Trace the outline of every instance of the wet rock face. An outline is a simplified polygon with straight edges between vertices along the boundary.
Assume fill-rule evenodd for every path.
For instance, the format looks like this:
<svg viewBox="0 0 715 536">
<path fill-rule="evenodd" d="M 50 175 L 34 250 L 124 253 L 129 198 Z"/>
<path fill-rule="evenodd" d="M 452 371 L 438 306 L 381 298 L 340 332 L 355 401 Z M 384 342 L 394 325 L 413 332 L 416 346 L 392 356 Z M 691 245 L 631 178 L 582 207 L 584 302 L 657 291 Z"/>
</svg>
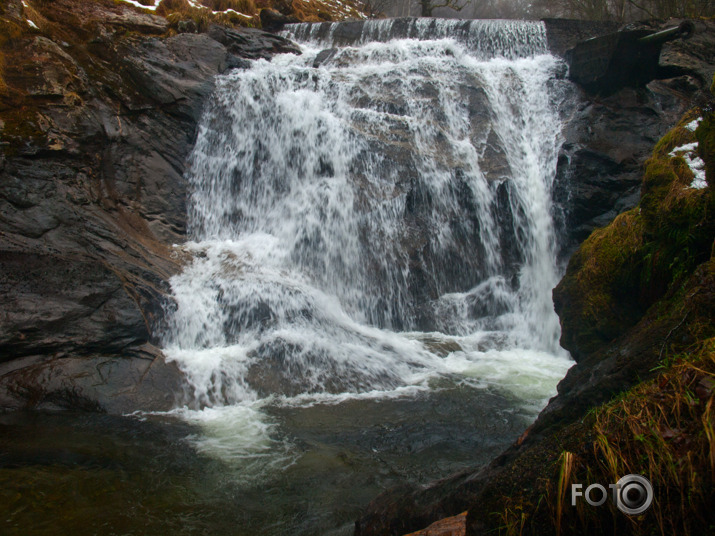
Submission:
<svg viewBox="0 0 715 536">
<path fill-rule="evenodd" d="M 579 107 L 566 111 L 569 117 L 564 135 L 565 140 L 559 160 L 554 196 L 559 206 L 566 209 L 561 222 L 565 237 L 561 253 L 566 259 L 593 230 L 605 226 L 619 214 L 635 206 L 639 199 L 643 164 L 657 142 L 692 104 L 698 101 L 709 86 L 715 67 L 715 22 L 697 21 L 695 35 L 687 40 L 677 40 L 663 44 L 660 63 L 664 72 L 671 72 L 672 77 L 654 81 L 641 88 L 625 88 L 607 97 L 594 96 L 582 91 Z M 612 25 L 590 25 L 579 22 L 546 20 L 550 49 L 560 55 L 579 40 L 613 31 Z M 654 31 L 677 26 L 682 20 L 672 19 L 665 22 L 637 27 Z M 583 34 L 594 30 L 590 36 Z"/>
<path fill-rule="evenodd" d="M 673 93 L 661 82 L 654 82 L 648 88 L 638 89 L 626 88 L 611 96 L 596 100 L 586 100 L 574 111 L 565 131 L 566 142 L 562 148 L 557 170 L 555 199 L 566 208 L 565 222 L 566 238 L 564 253 L 568 254 L 595 229 L 606 225 L 620 213 L 635 206 L 639 200 L 642 166 L 657 141 L 673 125 L 688 106 L 688 102 Z"/>
<path fill-rule="evenodd" d="M 173 394 L 181 392 L 180 373 L 154 345 L 167 294 L 169 277 L 180 269 L 181 259 L 169 246 L 183 241 L 186 224 L 184 161 L 191 149 L 205 98 L 213 91 L 213 76 L 235 66 L 247 65 L 247 58 L 269 57 L 276 52 L 298 51 L 294 44 L 270 34 L 211 28 L 208 34 L 187 33 L 165 38 L 166 21 L 111 2 L 84 2 L 69 0 L 40 4 L 34 17 L 41 30 L 29 28 L 20 1 L 11 0 L 3 7 L 8 40 L 2 41 L 4 64 L 0 86 L 0 308 L 0 408 L 51 406 L 125 412 L 137 409 L 166 409 L 174 403 Z"/>
<path fill-rule="evenodd" d="M 124 414 L 140 410 L 169 409 L 182 400 L 183 375 L 174 363 L 167 363 L 159 349 L 149 343 L 126 350 L 120 358 L 110 352 L 106 355 L 96 354 L 78 357 L 58 357 L 34 356 L 18 359 L 6 364 L 0 369 L 4 372 L 0 378 L 0 406 L 7 408 L 16 408 L 20 402 L 25 407 L 48 410 L 67 409 Z"/>
</svg>

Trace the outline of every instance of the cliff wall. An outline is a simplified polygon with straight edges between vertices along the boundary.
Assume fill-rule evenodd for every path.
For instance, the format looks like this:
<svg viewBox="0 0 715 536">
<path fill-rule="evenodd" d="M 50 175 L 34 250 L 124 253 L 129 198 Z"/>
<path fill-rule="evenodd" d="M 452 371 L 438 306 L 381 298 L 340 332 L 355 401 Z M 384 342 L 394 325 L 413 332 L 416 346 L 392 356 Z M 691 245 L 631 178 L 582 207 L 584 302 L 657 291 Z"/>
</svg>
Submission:
<svg viewBox="0 0 715 536">
<path fill-rule="evenodd" d="M 204 100 L 212 93 L 214 75 L 246 64 L 246 59 L 267 58 L 277 52 L 299 52 L 291 42 L 258 30 L 211 27 L 204 33 L 171 33 L 167 20 L 112 1 L 85 2 L 76 0 L 33 3 L 34 9 L 13 0 L 0 4 L 1 46 L 0 111 L 0 346 L 0 406 L 5 408 L 34 407 L 82 408 L 121 413 L 141 409 L 168 409 L 181 389 L 180 371 L 166 362 L 155 344 L 168 292 L 167 279 L 181 268 L 182 256 L 170 246 L 185 241 L 186 185 L 183 175 L 185 160 L 191 149 Z"/>
</svg>

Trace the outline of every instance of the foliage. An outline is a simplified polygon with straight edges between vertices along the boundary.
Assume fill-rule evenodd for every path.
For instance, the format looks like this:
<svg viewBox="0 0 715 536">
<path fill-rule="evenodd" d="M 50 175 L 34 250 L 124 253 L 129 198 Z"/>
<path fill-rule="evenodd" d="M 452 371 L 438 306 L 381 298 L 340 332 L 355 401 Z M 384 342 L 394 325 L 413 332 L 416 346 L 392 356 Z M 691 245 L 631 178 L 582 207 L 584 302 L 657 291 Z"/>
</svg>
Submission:
<svg viewBox="0 0 715 536">
<path fill-rule="evenodd" d="M 255 26 L 258 22 L 258 10 L 253 0 L 205 0 L 200 4 L 204 7 L 194 7 L 185 0 L 163 0 L 157 9 L 156 14 L 166 17 L 172 29 L 177 30 L 181 27 L 186 28 L 187 21 L 194 21 L 195 31 L 204 32 L 210 24 L 217 23 L 229 26 Z"/>
<path fill-rule="evenodd" d="M 652 381 L 636 386 L 628 394 L 598 410 L 595 416 L 594 465 L 590 465 L 594 478 L 613 483 L 626 474 L 642 474 L 650 480 L 655 490 L 653 506 L 638 520 L 632 520 L 632 534 L 649 534 L 655 527 L 660 534 L 702 534 L 708 531 L 712 522 L 710 507 L 714 500 L 715 466 L 715 339 L 707 339 L 694 352 L 682 355 L 671 368 Z"/>
</svg>

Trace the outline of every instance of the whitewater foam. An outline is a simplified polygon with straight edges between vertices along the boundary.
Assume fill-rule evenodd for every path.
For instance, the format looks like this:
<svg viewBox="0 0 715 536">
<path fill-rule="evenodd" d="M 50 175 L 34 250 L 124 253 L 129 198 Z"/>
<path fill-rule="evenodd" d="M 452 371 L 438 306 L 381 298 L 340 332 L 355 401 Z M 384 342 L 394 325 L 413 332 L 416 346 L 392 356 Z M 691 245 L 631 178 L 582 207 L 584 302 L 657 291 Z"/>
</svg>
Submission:
<svg viewBox="0 0 715 536">
<path fill-rule="evenodd" d="M 545 53 L 543 25 L 472 22 L 455 38 L 455 22 L 427 26 L 419 21 L 410 26 L 419 38 L 389 40 L 389 23 L 365 24 L 364 44 L 343 48 L 316 68 L 316 39 L 303 44 L 303 56 L 282 55 L 221 76 L 203 119 L 190 163 L 189 228 L 193 241 L 182 246 L 195 260 L 171 280 L 176 307 L 169 316 L 164 351 L 185 372 L 189 385 L 187 405 L 179 414 L 204 426 L 207 435 L 196 443 L 218 456 L 243 458 L 254 443 L 258 454 L 291 450 L 276 428 L 265 424 L 265 408 L 413 396 L 447 384 L 497 390 L 532 413 L 543 407 L 572 361 L 558 345 L 559 329 L 550 294 L 558 279 L 551 193 L 562 129 L 551 82 L 560 70 L 559 60 Z M 505 33 L 478 46 L 464 37 L 489 31 L 496 37 L 500 27 Z M 529 45 L 507 48 L 500 44 L 516 31 Z M 318 31 L 303 26 L 290 30 L 296 37 Z M 248 439 L 233 451 L 231 434 Z"/>
</svg>

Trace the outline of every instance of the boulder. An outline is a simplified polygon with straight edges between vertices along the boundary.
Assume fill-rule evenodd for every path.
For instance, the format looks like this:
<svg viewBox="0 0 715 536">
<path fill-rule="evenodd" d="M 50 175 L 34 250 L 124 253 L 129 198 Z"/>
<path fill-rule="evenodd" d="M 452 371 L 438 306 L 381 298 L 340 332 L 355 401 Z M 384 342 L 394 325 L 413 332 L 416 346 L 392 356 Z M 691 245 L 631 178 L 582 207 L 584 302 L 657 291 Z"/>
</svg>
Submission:
<svg viewBox="0 0 715 536">
<path fill-rule="evenodd" d="M 558 164 L 554 196 L 557 203 L 564 211 L 561 227 L 563 236 L 561 254 L 565 260 L 593 230 L 605 226 L 619 214 L 635 206 L 640 198 L 640 182 L 642 167 L 656 142 L 673 126 L 687 109 L 705 98 L 715 67 L 715 22 L 697 20 L 695 35 L 689 39 L 672 41 L 663 45 L 660 64 L 666 70 L 672 68 L 673 77 L 654 81 L 642 88 L 623 88 L 606 97 L 594 96 L 582 91 L 578 106 L 564 111 L 567 115 L 565 138 Z M 612 25 L 579 22 L 546 20 L 550 48 L 556 54 L 589 36 L 583 32 L 594 31 L 596 36 L 612 31 Z M 656 31 L 679 25 L 682 19 L 672 19 L 631 27 Z"/>
<path fill-rule="evenodd" d="M 285 15 L 273 9 L 268 8 L 264 8 L 259 13 L 262 29 L 271 32 L 278 32 L 282 30 L 285 24 L 297 23 L 300 21 L 296 17 L 289 15 Z"/>
</svg>

